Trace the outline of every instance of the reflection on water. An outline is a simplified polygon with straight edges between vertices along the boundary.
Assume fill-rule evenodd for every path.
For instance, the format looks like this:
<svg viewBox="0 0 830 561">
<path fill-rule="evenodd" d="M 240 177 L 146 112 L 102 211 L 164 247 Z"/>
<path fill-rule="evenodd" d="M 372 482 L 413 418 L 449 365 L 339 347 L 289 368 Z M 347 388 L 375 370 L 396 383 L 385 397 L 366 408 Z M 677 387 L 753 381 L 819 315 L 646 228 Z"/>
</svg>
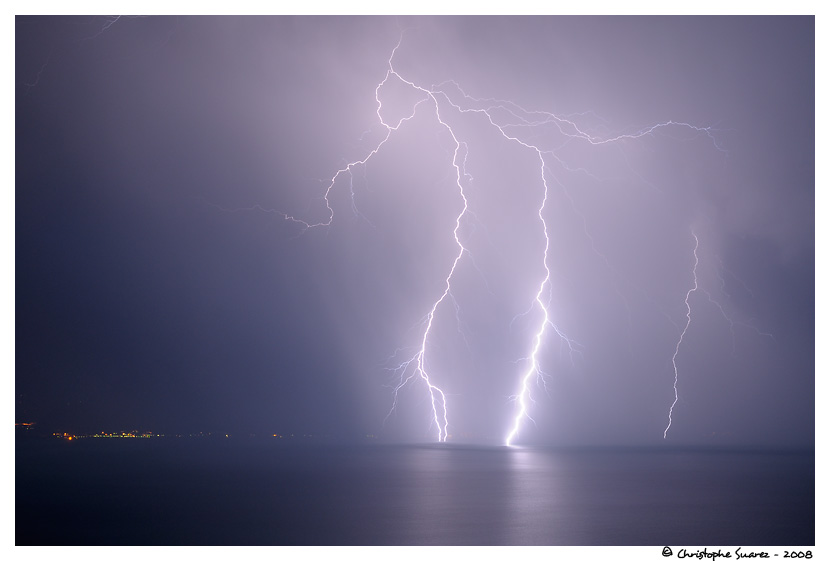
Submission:
<svg viewBox="0 0 830 561">
<path fill-rule="evenodd" d="M 424 545 L 662 545 L 666 544 L 749 545 L 812 545 L 814 541 L 814 454 L 732 453 L 652 451 L 569 451 L 520 447 L 400 446 L 326 447 L 218 446 L 213 443 L 139 446 L 92 442 L 64 449 L 16 449 L 16 543 L 103 544 Z"/>
<path fill-rule="evenodd" d="M 436 544 L 466 544 L 475 543 L 483 545 L 508 543 L 509 509 L 511 476 L 510 455 L 501 450 L 484 450 L 430 447 L 401 449 L 407 460 L 406 468 L 388 488 L 396 504 L 400 504 L 402 524 L 389 530 L 398 537 L 387 543 Z"/>
<path fill-rule="evenodd" d="M 614 451 L 561 451 L 533 448 L 468 448 L 439 446 L 396 449 L 404 460 L 397 475 L 390 476 L 384 489 L 398 510 L 368 543 L 515 545 L 654 545 L 680 543 L 783 545 L 814 542 L 812 455 L 794 454 Z"/>
</svg>

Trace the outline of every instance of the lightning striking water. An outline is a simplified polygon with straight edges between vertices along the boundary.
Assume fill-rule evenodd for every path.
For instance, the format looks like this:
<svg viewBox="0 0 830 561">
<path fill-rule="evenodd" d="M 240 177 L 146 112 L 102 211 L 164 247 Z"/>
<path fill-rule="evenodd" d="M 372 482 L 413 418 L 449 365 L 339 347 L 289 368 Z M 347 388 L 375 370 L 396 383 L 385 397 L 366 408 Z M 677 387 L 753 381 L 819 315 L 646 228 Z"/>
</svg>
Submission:
<svg viewBox="0 0 830 561">
<path fill-rule="evenodd" d="M 547 327 L 550 322 L 548 308 L 542 297 L 550 280 L 550 270 L 547 263 L 547 258 L 549 243 L 547 224 L 543 214 L 547 200 L 548 191 L 544 173 L 544 160 L 540 152 L 540 159 L 542 163 L 542 172 L 541 177 L 544 188 L 543 200 L 538 213 L 543 229 L 545 241 L 545 246 L 543 256 L 543 263 L 545 275 L 539 286 L 535 299 L 542 313 L 542 319 L 535 335 L 528 368 L 521 380 L 520 390 L 517 399 L 519 410 L 515 416 L 512 429 L 505 440 L 505 444 L 509 446 L 518 433 L 522 418 L 532 419 L 529 414 L 527 401 L 530 397 L 529 383 L 534 376 L 541 376 L 538 356 Z"/>
<path fill-rule="evenodd" d="M 693 278 L 693 287 L 688 290 L 685 297 L 686 315 L 686 322 L 678 339 L 672 359 L 674 374 L 673 391 L 674 389 L 674 399 L 669 409 L 668 418 L 668 423 L 664 431 L 663 435 L 665 439 L 672 424 L 672 415 L 678 400 L 678 392 L 677 388 L 678 380 L 678 376 L 677 357 L 684 338 L 689 328 L 691 321 L 691 306 L 689 300 L 692 293 L 699 290 L 698 281 L 697 270 L 699 263 L 697 252 L 699 245 L 698 237 L 692 232 L 695 242 L 693 253 L 694 255 L 694 265 L 692 270 Z"/>
<path fill-rule="evenodd" d="M 540 356 L 550 327 L 567 345 L 572 357 L 579 346 L 553 323 L 550 304 L 551 276 L 548 255 L 550 244 L 549 229 L 545 213 L 549 194 L 548 177 L 553 175 L 551 165 L 560 166 L 564 171 L 591 174 L 581 168 L 572 170 L 557 154 L 558 150 L 571 142 L 581 142 L 596 146 L 643 138 L 654 134 L 660 129 L 679 128 L 706 135 L 717 149 L 721 150 L 710 128 L 670 120 L 643 128 L 634 132 L 604 137 L 589 134 L 569 118 L 543 111 L 529 111 L 512 101 L 489 98 L 481 99 L 468 95 L 455 81 L 449 80 L 436 86 L 426 87 L 406 78 L 395 69 L 394 59 L 403 39 L 402 34 L 388 59 L 386 73 L 374 90 L 377 118 L 385 133 L 363 158 L 349 162 L 331 176 L 324 193 L 326 216 L 323 220 L 312 222 L 281 212 L 284 219 L 300 226 L 302 231 L 331 225 L 336 215 L 329 195 L 344 175 L 349 175 L 352 211 L 359 216 L 351 182 L 354 172 L 365 167 L 404 124 L 413 119 L 422 107 L 428 107 L 436 123 L 448 133 L 454 146 L 451 160 L 459 202 L 451 237 L 455 247 L 454 257 L 444 277 L 443 288 L 424 317 L 421 326 L 420 344 L 415 351 L 390 369 L 396 373 L 397 381 L 393 388 L 392 405 L 386 419 L 396 411 L 400 391 L 411 382 L 418 380 L 423 383 L 429 396 L 437 441 L 444 442 L 449 436 L 449 406 L 446 393 L 436 384 L 428 352 L 436 315 L 449 299 L 458 317 L 458 305 L 452 292 L 454 279 L 460 263 L 467 256 L 471 256 L 460 233 L 464 221 L 472 214 L 465 188 L 473 178 L 465 169 L 469 147 L 443 115 L 445 110 L 459 115 L 479 116 L 507 142 L 515 144 L 534 153 L 539 162 L 538 175 L 541 194 L 536 214 L 543 246 L 538 257 L 542 272 L 530 307 L 525 315 L 538 310 L 539 318 L 532 336 L 529 354 L 523 359 L 528 365 L 520 379 L 518 390 L 513 397 L 517 408 L 504 444 L 511 445 L 516 439 L 525 420 L 534 421 L 530 415 L 531 389 L 534 380 L 544 386 L 544 376 L 540 364 Z M 382 89 L 391 80 L 397 80 L 419 96 L 406 115 L 395 122 L 389 122 L 383 115 Z M 543 146 L 538 132 L 550 128 L 563 140 L 554 148 Z M 597 251 L 585 227 L 593 249 Z M 674 359 L 681 345 L 678 341 Z M 675 364 L 675 395 L 677 374 Z"/>
<path fill-rule="evenodd" d="M 722 304 L 712 296 L 710 292 L 701 286 L 698 271 L 700 260 L 698 255 L 699 245 L 699 239 L 693 230 L 692 235 L 694 242 L 694 247 L 693 251 L 694 263 L 692 270 L 693 285 L 686 293 L 684 300 L 686 311 L 686 321 L 679 335 L 671 361 L 674 375 L 673 387 L 674 393 L 674 398 L 668 413 L 668 422 L 663 434 L 665 440 L 672 425 L 674 408 L 679 399 L 678 388 L 679 373 L 677 361 L 683 342 L 692 322 L 692 311 L 690 299 L 693 293 L 700 292 L 705 295 L 709 303 L 713 305 L 728 324 L 732 337 L 732 353 L 735 357 L 735 326 L 739 325 L 749 328 L 759 335 L 775 340 L 772 334 L 761 331 L 751 325 L 733 320 L 726 312 Z M 723 285 L 723 279 L 718 275 L 719 279 Z"/>
</svg>

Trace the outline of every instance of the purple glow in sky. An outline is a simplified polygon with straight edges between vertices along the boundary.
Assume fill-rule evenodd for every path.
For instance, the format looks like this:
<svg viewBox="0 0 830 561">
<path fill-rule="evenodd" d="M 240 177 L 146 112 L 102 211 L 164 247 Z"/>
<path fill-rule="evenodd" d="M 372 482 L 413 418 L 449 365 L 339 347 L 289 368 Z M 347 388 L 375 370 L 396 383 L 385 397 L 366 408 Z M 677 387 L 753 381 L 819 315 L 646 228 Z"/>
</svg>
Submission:
<svg viewBox="0 0 830 561">
<path fill-rule="evenodd" d="M 167 17 L 129 18 L 17 17 L 16 22 L 16 415 L 72 431 L 142 425 L 170 432 L 196 430 L 374 435 L 389 441 L 586 444 L 812 445 L 814 438 L 814 19 L 810 17 Z"/>
</svg>

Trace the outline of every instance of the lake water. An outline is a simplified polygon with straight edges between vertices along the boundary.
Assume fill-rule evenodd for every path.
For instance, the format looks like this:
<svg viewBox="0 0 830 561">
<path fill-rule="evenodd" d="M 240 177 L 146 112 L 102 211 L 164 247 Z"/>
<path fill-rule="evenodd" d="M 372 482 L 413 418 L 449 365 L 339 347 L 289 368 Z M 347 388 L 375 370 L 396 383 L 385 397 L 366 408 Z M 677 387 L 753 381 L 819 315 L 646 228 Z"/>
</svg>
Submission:
<svg viewBox="0 0 830 561">
<path fill-rule="evenodd" d="M 164 439 L 17 440 L 16 444 L 16 544 L 97 545 L 678 545 L 812 546 L 815 541 L 815 474 L 813 452 L 749 452 L 658 450 L 567 450 L 543 448 L 468 447 L 448 445 L 400 446 L 311 446 L 256 440 Z"/>
</svg>

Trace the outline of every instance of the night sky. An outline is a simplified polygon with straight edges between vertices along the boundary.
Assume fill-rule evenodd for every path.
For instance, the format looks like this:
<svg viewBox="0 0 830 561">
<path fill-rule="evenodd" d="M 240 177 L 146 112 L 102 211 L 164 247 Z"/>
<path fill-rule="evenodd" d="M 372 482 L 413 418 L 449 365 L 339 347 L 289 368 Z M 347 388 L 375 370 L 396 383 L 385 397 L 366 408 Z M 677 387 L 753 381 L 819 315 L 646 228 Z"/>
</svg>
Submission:
<svg viewBox="0 0 830 561">
<path fill-rule="evenodd" d="M 517 443 L 812 446 L 815 434 L 815 221 L 815 26 L 813 17 L 33 17 L 15 18 L 15 416 L 51 430 L 82 432 L 141 429 L 169 433 L 216 431 L 236 434 L 311 433 L 346 439 L 372 433 L 385 441 L 433 441 L 436 434 L 427 386 L 416 376 L 398 391 L 400 362 L 413 356 L 424 337 L 425 317 L 440 296 L 459 248 L 452 235 L 463 204 L 453 164 L 457 136 L 467 208 L 457 231 L 464 247 L 447 296 L 436 310 L 425 351 L 431 381 L 447 395 L 448 431 L 453 441 L 502 443 L 517 413 L 517 394 L 542 314 L 535 297 L 548 265 L 551 280 L 541 292 L 551 318 L 537 356 L 543 376 L 530 382 L 530 420 L 522 421 Z M 483 111 L 487 107 L 507 132 L 544 152 L 548 196 L 542 213 L 550 241 L 547 256 L 539 211 L 544 191 L 538 152 L 504 137 Z M 340 175 L 323 198 L 337 170 L 370 155 L 392 125 L 409 116 L 366 163 Z M 393 66 L 402 78 L 437 93 L 437 103 L 393 76 L 380 88 L 397 42 Z M 675 357 L 678 399 L 667 438 L 663 438 L 674 396 Z"/>
</svg>

